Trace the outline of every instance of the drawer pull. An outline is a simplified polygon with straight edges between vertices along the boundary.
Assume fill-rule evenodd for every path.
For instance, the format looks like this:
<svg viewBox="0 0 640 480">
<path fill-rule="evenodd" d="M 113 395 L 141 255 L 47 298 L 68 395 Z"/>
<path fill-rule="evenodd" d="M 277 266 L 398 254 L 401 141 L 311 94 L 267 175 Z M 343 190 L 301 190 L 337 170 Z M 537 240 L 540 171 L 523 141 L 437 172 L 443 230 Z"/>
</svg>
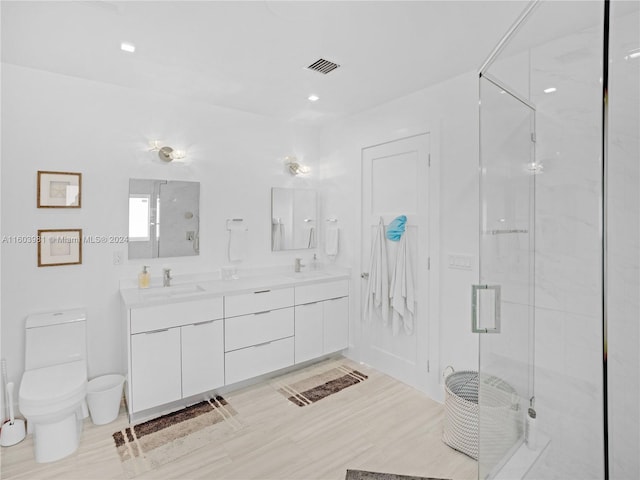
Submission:
<svg viewBox="0 0 640 480">
<path fill-rule="evenodd" d="M 212 323 L 216 320 L 208 320 L 210 321 L 206 321 L 198 322 L 191 325 L 195 326 L 198 326 Z"/>
<path fill-rule="evenodd" d="M 272 341 L 267 341 L 269 342 L 264 342 L 259 344 L 253 345 L 253 348 L 256 348 L 268 345 L 272 343 Z"/>
<path fill-rule="evenodd" d="M 147 331 L 143 333 L 145 334 L 153 334 L 158 333 L 165 332 L 169 331 L 169 328 L 165 328 L 167 329 L 160 329 L 151 331 Z"/>
<path fill-rule="evenodd" d="M 269 310 L 267 311 L 255 312 L 254 315 L 261 315 L 266 314 L 271 312 L 271 310 Z"/>
<path fill-rule="evenodd" d="M 266 290 L 255 291 L 254 294 L 265 293 L 267 293 L 271 291 L 270 289 L 266 289 Z"/>
</svg>

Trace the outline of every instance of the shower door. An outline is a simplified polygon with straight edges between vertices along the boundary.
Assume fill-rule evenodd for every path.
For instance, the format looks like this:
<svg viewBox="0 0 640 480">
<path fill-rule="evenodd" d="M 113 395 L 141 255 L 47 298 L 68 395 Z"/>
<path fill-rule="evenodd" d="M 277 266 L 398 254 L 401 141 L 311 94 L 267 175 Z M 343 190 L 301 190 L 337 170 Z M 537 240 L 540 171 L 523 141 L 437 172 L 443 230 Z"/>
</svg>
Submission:
<svg viewBox="0 0 640 480">
<path fill-rule="evenodd" d="M 535 111 L 529 103 L 491 77 L 480 76 L 480 264 L 478 285 L 474 285 L 472 294 L 473 330 L 479 333 L 479 479 L 492 478 L 523 443 L 525 416 L 533 395 L 534 215 L 534 200 L 535 178 L 538 168 L 535 162 Z"/>
</svg>

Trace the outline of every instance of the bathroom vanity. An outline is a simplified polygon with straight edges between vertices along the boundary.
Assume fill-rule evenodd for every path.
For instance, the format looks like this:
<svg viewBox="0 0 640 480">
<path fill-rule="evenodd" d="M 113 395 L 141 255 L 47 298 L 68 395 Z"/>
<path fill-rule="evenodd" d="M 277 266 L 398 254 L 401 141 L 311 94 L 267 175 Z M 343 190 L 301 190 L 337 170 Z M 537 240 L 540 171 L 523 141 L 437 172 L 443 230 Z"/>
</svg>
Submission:
<svg viewBox="0 0 640 480">
<path fill-rule="evenodd" d="M 337 352 L 348 347 L 349 313 L 349 272 L 309 271 L 311 272 L 259 275 L 231 281 L 209 280 L 186 282 L 174 286 L 145 289 L 121 288 L 125 330 L 127 380 L 125 390 L 129 418 L 132 422 L 203 399 L 213 391 L 274 372 Z"/>
</svg>

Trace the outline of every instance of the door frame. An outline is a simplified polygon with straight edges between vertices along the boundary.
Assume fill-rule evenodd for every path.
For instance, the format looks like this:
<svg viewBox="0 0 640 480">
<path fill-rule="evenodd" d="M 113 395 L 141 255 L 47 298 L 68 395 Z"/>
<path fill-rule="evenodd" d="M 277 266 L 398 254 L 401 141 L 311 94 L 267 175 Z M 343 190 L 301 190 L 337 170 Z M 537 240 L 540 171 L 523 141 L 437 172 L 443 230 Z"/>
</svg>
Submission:
<svg viewBox="0 0 640 480">
<path fill-rule="evenodd" d="M 428 287 L 428 300 L 427 339 L 428 345 L 427 360 L 429 368 L 423 380 L 412 386 L 422 391 L 435 400 L 442 402 L 444 395 L 441 387 L 442 383 L 440 355 L 440 282 L 441 278 L 440 227 L 440 133 L 436 127 L 424 125 L 410 129 L 403 129 L 402 136 L 387 136 L 380 141 L 361 147 L 359 164 L 360 182 L 358 200 L 357 227 L 354 252 L 359 252 L 362 244 L 363 214 L 362 194 L 363 190 L 363 168 L 364 150 L 421 135 L 429 135 L 429 145 L 430 165 L 427 172 L 428 190 L 428 237 L 430 265 Z M 362 361 L 363 324 L 362 319 L 362 280 L 360 274 L 369 267 L 363 264 L 362 255 L 358 255 L 357 268 L 353 273 L 354 285 L 355 320 L 352 324 L 355 341 L 351 343 L 350 350 L 358 361 Z"/>
</svg>

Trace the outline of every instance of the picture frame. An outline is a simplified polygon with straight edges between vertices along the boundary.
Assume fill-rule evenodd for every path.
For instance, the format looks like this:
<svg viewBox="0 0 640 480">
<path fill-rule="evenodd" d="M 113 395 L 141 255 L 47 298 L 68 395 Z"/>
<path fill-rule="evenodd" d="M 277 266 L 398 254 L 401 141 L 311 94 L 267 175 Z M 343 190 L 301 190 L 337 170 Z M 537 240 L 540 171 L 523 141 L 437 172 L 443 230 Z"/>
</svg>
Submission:
<svg viewBox="0 0 640 480">
<path fill-rule="evenodd" d="M 40 229 L 38 232 L 38 267 L 42 267 L 68 265 L 76 265 L 82 263 L 82 229 Z"/>
<path fill-rule="evenodd" d="M 81 208 L 82 173 L 73 172 L 37 171 L 37 208 Z"/>
</svg>

